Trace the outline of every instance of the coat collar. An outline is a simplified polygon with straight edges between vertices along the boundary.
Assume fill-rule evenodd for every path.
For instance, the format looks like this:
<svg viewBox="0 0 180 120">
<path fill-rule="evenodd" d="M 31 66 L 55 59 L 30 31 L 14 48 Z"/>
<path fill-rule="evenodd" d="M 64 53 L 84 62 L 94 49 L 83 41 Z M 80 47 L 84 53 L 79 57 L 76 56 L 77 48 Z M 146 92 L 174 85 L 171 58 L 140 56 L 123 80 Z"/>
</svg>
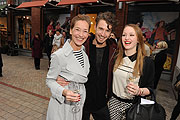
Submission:
<svg viewBox="0 0 180 120">
<path fill-rule="evenodd" d="M 68 39 L 65 43 L 63 47 L 65 52 L 64 53 L 66 57 L 69 56 L 70 53 L 73 52 L 73 49 L 70 44 L 70 39 Z"/>
<path fill-rule="evenodd" d="M 69 56 L 70 53 L 73 52 L 73 48 L 71 47 L 70 42 L 72 40 L 68 39 L 65 43 L 63 47 L 65 51 L 64 55 L 65 53 L 65 56 Z M 82 45 L 81 50 L 85 50 L 84 45 L 83 47 Z"/>
<path fill-rule="evenodd" d="M 89 72 L 89 61 L 87 57 L 86 58 L 86 54 L 87 53 L 83 52 L 84 62 L 84 68 L 82 68 L 80 64 L 77 60 L 73 54 L 73 49 L 69 43 L 71 41 L 69 40 L 64 44 L 63 49 L 64 47 L 64 53 L 65 57 L 68 57 L 67 61 L 68 63 L 66 69 L 68 69 L 68 70 L 81 75 L 83 76 L 87 76 Z M 81 50 L 82 50 L 85 48 L 82 46 Z"/>
</svg>

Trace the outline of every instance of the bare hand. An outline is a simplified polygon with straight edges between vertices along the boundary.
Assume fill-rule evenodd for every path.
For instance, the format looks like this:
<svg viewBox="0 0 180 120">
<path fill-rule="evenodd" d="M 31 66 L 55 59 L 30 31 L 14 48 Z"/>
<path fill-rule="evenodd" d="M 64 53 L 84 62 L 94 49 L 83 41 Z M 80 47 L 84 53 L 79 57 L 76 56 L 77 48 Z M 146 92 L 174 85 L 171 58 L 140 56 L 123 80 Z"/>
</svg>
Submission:
<svg viewBox="0 0 180 120">
<path fill-rule="evenodd" d="M 74 93 L 73 91 L 66 89 L 64 89 L 63 92 L 63 94 L 66 98 L 66 100 L 74 102 L 76 102 L 80 101 L 80 94 Z"/>
<path fill-rule="evenodd" d="M 60 85 L 64 87 L 65 86 L 69 84 L 69 82 L 68 81 L 64 81 L 66 80 L 62 77 L 58 76 L 56 80 L 56 82 Z"/>
<path fill-rule="evenodd" d="M 138 85 L 136 85 L 131 82 L 125 87 L 127 88 L 129 93 L 133 95 L 139 95 L 140 90 Z"/>
</svg>

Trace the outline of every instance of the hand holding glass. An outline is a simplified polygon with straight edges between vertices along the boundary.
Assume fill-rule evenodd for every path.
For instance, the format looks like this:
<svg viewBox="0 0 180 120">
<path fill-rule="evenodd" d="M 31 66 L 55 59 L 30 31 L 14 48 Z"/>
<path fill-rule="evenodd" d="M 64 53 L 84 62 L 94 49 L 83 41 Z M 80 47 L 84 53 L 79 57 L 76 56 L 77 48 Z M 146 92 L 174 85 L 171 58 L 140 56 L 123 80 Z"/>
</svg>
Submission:
<svg viewBox="0 0 180 120">
<path fill-rule="evenodd" d="M 77 82 L 73 82 L 71 81 L 68 86 L 69 90 L 74 91 L 72 92 L 80 94 L 80 86 Z M 80 111 L 80 101 L 76 102 L 71 102 L 71 105 L 73 105 L 72 110 L 73 113 L 76 113 Z"/>
<path fill-rule="evenodd" d="M 127 75 L 127 79 L 126 80 L 127 86 L 130 82 L 131 83 L 135 84 L 135 80 L 136 78 L 133 74 L 132 72 L 128 72 Z M 133 95 L 129 93 L 127 88 L 126 87 L 126 91 L 129 97 L 133 97 Z"/>
</svg>

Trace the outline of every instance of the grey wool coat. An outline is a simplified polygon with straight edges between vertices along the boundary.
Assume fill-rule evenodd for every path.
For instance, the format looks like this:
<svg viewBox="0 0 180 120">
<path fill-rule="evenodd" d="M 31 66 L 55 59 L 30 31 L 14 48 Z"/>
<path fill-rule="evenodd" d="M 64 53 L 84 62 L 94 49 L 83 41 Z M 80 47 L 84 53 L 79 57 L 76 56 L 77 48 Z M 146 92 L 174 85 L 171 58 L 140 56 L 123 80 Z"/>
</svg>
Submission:
<svg viewBox="0 0 180 120">
<path fill-rule="evenodd" d="M 47 75 L 46 81 L 46 85 L 49 87 L 52 94 L 52 95 L 49 102 L 46 119 L 49 120 L 81 120 L 82 118 L 82 113 L 83 105 L 85 100 L 86 94 L 84 83 L 87 82 L 87 76 L 89 72 L 89 68 L 90 68 L 88 57 L 84 51 L 85 50 L 81 50 L 83 51 L 84 64 L 84 68 L 82 68 L 80 64 L 77 60 L 73 54 L 73 49 L 70 45 L 68 40 L 64 45 L 63 48 L 59 49 L 51 55 L 51 63 L 50 68 Z M 80 111 L 76 113 L 73 113 L 72 110 L 72 106 L 73 108 L 72 102 L 68 101 L 66 101 L 65 96 L 62 95 L 63 90 L 65 89 L 69 89 L 69 86 L 71 82 L 74 82 L 78 83 L 81 97 L 80 103 L 79 101 Z M 70 82 L 68 86 L 63 87 L 56 82 L 56 80 L 59 75 L 66 79 L 67 81 L 71 81 Z M 80 48 L 83 49 L 83 48 L 84 47 Z"/>
</svg>

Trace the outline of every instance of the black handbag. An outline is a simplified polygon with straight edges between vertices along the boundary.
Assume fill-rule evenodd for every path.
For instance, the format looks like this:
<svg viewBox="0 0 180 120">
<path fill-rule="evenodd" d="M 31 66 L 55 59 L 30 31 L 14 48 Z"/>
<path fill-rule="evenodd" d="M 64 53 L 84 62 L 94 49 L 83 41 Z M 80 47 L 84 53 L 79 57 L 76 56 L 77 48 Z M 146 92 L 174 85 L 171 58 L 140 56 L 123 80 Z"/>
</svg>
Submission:
<svg viewBox="0 0 180 120">
<path fill-rule="evenodd" d="M 162 105 L 161 105 L 156 102 L 156 98 L 154 92 L 152 92 L 151 99 L 156 103 L 154 104 L 140 104 L 141 101 L 140 96 L 138 99 L 136 103 L 132 105 L 128 110 L 127 108 L 126 115 L 126 120 L 166 120 L 166 114 L 165 110 Z"/>
</svg>

